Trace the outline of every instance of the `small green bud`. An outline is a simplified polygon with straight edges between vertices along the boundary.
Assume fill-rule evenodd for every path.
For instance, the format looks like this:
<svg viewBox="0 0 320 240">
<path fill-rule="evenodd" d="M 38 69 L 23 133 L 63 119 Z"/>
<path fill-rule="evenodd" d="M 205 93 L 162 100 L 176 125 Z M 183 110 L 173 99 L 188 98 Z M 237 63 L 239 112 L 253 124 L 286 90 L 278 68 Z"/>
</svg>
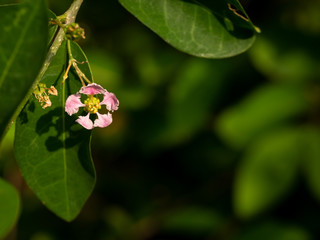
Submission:
<svg viewBox="0 0 320 240">
<path fill-rule="evenodd" d="M 78 23 L 72 23 L 67 25 L 66 25 L 64 29 L 67 39 L 75 41 L 81 39 L 85 39 L 85 33 L 84 29 L 80 27 Z"/>
</svg>

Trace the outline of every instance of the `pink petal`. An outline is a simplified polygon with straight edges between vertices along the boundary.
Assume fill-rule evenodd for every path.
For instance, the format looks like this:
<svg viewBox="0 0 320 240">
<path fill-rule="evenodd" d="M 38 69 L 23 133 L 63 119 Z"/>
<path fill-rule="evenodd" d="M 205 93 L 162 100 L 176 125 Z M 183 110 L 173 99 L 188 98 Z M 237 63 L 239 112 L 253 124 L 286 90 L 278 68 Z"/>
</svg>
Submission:
<svg viewBox="0 0 320 240">
<path fill-rule="evenodd" d="M 75 121 L 84 127 L 85 128 L 89 130 L 93 128 L 93 123 L 89 117 L 90 115 L 90 113 L 89 113 L 85 116 L 79 116 L 79 118 Z"/>
<path fill-rule="evenodd" d="M 81 88 L 79 92 L 83 94 L 90 95 L 100 94 L 104 94 L 106 91 L 105 89 L 98 84 L 94 83 L 91 83 L 86 86 Z"/>
<path fill-rule="evenodd" d="M 98 118 L 94 121 L 94 127 L 98 127 L 103 128 L 109 126 L 112 122 L 112 115 L 110 113 L 106 114 L 101 114 L 97 113 Z"/>
<path fill-rule="evenodd" d="M 99 104 L 102 105 L 106 105 L 106 107 L 109 111 L 113 111 L 118 109 L 119 103 L 118 99 L 116 97 L 113 93 L 105 92 L 104 95 L 103 101 Z"/>
<path fill-rule="evenodd" d="M 65 105 L 65 111 L 71 116 L 73 114 L 77 113 L 79 111 L 79 107 L 84 107 L 85 105 L 81 102 L 80 98 L 80 94 L 78 93 L 76 94 L 70 95 L 67 99 Z"/>
</svg>

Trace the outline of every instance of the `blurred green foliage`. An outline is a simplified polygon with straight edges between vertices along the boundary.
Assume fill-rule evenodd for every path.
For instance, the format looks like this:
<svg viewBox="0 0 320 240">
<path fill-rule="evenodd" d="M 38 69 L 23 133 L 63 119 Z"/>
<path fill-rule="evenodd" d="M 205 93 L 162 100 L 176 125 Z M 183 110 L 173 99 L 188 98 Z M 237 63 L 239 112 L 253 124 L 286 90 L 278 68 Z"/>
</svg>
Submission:
<svg viewBox="0 0 320 240">
<path fill-rule="evenodd" d="M 8 233 L 15 224 L 19 214 L 19 209 L 20 201 L 19 196 L 17 192 L 14 187 L 9 184 L 1 179 L 0 180 L 0 238 L 2 238 L 8 234 Z"/>
<path fill-rule="evenodd" d="M 186 55 L 169 46 L 134 18 L 116 1 L 84 1 L 79 17 L 79 23 L 85 27 L 87 39 L 80 42 L 90 61 L 95 81 L 116 94 L 120 101 L 120 108 L 114 115 L 114 122 L 107 129 L 94 129 L 92 151 L 97 171 L 97 186 L 79 217 L 71 223 L 65 223 L 42 206 L 22 180 L 14 163 L 12 151 L 5 140 L 0 157 L 0 167 L 4 177 L 18 188 L 23 202 L 21 217 L 16 229 L 6 239 L 33 240 L 80 239 L 113 240 L 190 240 L 197 239 L 214 240 L 305 240 L 318 239 L 320 235 L 318 220 L 320 212 L 320 83 L 320 49 L 319 0 L 267 1 L 242 1 L 247 13 L 262 32 L 251 49 L 246 53 L 229 59 L 217 60 L 205 60 Z M 49 1 L 52 10 L 58 14 L 62 14 L 72 1 Z"/>
</svg>

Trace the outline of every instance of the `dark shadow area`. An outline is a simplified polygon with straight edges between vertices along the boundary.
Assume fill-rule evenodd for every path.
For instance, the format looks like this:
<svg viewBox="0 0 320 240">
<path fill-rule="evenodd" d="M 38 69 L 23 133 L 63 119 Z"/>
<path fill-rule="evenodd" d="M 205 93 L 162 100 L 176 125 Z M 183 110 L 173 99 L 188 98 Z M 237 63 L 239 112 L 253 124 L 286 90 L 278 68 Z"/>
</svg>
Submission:
<svg viewBox="0 0 320 240">
<path fill-rule="evenodd" d="M 49 151 L 55 151 L 63 147 L 70 148 L 75 146 L 81 142 L 88 136 L 89 136 L 91 131 L 85 129 L 77 123 L 75 121 L 77 117 L 75 116 L 67 116 L 63 109 L 61 107 L 57 107 L 39 118 L 36 125 L 36 131 L 40 136 L 49 132 L 52 127 L 55 129 L 55 136 L 50 136 L 46 142 L 47 147 Z M 63 134 L 66 138 L 65 139 L 65 143 L 64 145 L 60 139 Z"/>
<path fill-rule="evenodd" d="M 29 112 L 33 113 L 35 109 L 35 102 L 29 100 L 27 104 L 25 105 L 18 118 L 19 123 L 22 124 L 26 124 L 28 121 L 28 112 Z"/>
<path fill-rule="evenodd" d="M 81 43 L 91 65 L 95 81 L 117 96 L 120 102 L 119 110 L 113 113 L 113 123 L 107 128 L 94 130 L 92 142 L 92 153 L 97 172 L 97 182 L 94 190 L 78 217 L 70 223 L 65 222 L 46 209 L 24 184 L 18 184 L 23 206 L 18 225 L 12 237 L 5 240 L 69 239 L 86 240 L 276 240 L 319 240 L 320 230 L 318 225 L 319 207 L 319 122 L 319 103 L 320 55 L 318 45 L 320 33 L 319 9 L 320 1 L 260 1 L 246 0 L 245 10 L 253 21 L 262 31 L 248 52 L 228 59 L 210 60 L 196 58 L 182 53 L 168 45 L 121 6 L 118 1 L 84 1 L 77 18 L 81 26 L 85 27 L 87 38 Z M 22 119 L 33 126 L 29 131 L 30 137 L 41 137 L 44 150 L 51 154 L 65 150 L 72 150 L 78 164 L 93 175 L 91 163 L 88 158 L 90 133 L 75 122 L 78 117 L 65 114 L 67 130 L 59 132 L 62 109 L 48 108 L 44 112 L 35 100 L 35 114 L 28 113 Z M 280 115 L 288 109 L 281 106 L 276 114 L 272 108 L 289 100 L 288 108 L 301 104 L 297 101 L 289 102 L 290 93 L 263 99 L 262 86 L 280 87 L 289 92 L 293 89 L 300 89 L 308 100 L 306 111 L 280 122 L 278 127 L 268 127 L 264 134 L 262 126 L 249 143 L 240 148 L 233 147 L 232 141 L 252 133 L 251 129 L 268 117 Z M 219 15 L 222 27 L 230 27 L 225 19 L 239 18 L 246 26 L 235 26 L 245 31 L 253 32 L 244 20 L 227 7 L 229 2 L 235 5 L 236 0 L 198 0 L 208 8 L 220 7 L 225 11 Z M 277 145 L 265 140 L 271 132 L 278 133 L 282 127 L 291 129 L 302 134 L 298 141 L 302 146 L 283 152 L 280 143 L 290 144 L 291 138 L 285 139 Z M 255 162 L 246 164 L 249 153 L 273 153 L 279 148 L 279 161 L 265 161 L 274 163 L 275 172 L 262 165 L 258 173 L 253 169 Z M 296 172 L 281 198 L 273 198 L 275 189 L 280 185 L 280 171 L 284 177 L 295 164 L 283 164 L 285 160 L 296 156 L 301 156 Z M 8 164 L 4 164 L 1 173 L 13 182 L 22 181 L 17 169 L 11 167 L 15 160 L 8 157 Z M 269 208 L 255 211 L 255 215 L 250 218 L 241 218 L 241 209 L 247 209 L 269 200 Z M 252 196 L 245 191 L 240 196 L 247 196 L 247 202 L 237 200 L 235 190 L 244 179 Z M 55 5 L 57 15 L 62 14 L 72 1 L 51 1 L 51 5 Z M 66 94 L 73 94 L 80 89 L 73 85 L 78 81 L 66 81 Z M 258 178 L 240 178 L 239 172 L 246 168 Z M 273 183 L 268 189 L 258 182 L 262 177 Z M 44 115 L 36 132 L 36 114 L 40 114 Z M 225 128 L 218 128 L 217 122 L 225 123 Z M 251 199 L 261 191 L 260 199 Z M 301 131 L 311 126 L 307 135 Z M 181 126 L 185 126 L 186 132 L 180 133 Z M 162 133 L 167 133 L 164 138 L 156 138 Z M 221 80 L 221 85 L 210 84 Z M 272 182 L 277 175 L 277 185 Z M 175 125 L 166 124 L 170 119 Z M 42 130 L 40 124 L 48 124 Z M 144 0 L 151 3 L 159 0 Z M 67 137 L 62 144 L 62 135 Z M 240 121 L 230 121 L 239 117 Z M 260 141 L 261 149 L 256 147 Z M 33 155 L 33 148 L 28 152 Z M 235 208 L 237 201 L 240 207 Z M 80 112 L 76 115 L 86 115 Z"/>
<path fill-rule="evenodd" d="M 78 118 L 75 116 L 68 116 L 64 111 L 63 107 L 57 107 L 40 117 L 36 124 L 36 133 L 41 136 L 42 135 L 49 135 L 45 141 L 45 146 L 49 152 L 54 152 L 62 148 L 70 149 L 75 147 L 77 150 L 79 159 L 83 167 L 93 176 L 95 175 L 91 162 L 86 160 L 91 159 L 90 152 L 90 139 L 91 131 L 84 128 L 75 121 Z"/>
<path fill-rule="evenodd" d="M 54 109 L 49 111 L 49 112 L 40 117 L 36 125 L 36 130 L 37 134 L 41 135 L 46 133 L 49 131 L 50 127 L 55 127 L 55 128 L 57 132 L 57 136 L 61 135 L 61 131 L 58 126 L 59 122 L 61 122 L 61 119 L 60 121 L 58 120 L 61 116 L 62 108 L 60 107 L 58 107 Z"/>
</svg>

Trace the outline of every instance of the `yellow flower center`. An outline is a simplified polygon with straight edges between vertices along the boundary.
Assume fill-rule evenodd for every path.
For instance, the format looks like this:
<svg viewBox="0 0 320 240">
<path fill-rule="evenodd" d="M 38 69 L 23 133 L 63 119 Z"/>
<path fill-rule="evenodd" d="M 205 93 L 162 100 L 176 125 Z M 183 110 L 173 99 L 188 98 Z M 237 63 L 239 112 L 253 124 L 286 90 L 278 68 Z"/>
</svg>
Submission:
<svg viewBox="0 0 320 240">
<path fill-rule="evenodd" d="M 89 112 L 90 113 L 94 113 L 94 114 L 98 112 L 99 108 L 100 110 L 101 108 L 100 104 L 99 106 L 100 100 L 92 95 L 91 95 L 84 101 L 85 107 L 85 111 Z"/>
</svg>

